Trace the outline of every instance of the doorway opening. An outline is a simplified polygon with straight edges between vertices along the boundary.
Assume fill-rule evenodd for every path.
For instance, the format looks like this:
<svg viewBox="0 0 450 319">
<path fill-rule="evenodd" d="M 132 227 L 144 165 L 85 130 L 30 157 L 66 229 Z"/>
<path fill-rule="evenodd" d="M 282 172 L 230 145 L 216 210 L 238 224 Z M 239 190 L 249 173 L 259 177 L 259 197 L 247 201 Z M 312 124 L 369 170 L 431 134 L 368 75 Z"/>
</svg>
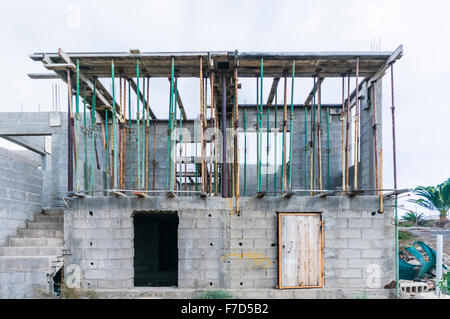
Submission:
<svg viewBox="0 0 450 319">
<path fill-rule="evenodd" d="M 166 287 L 177 286 L 178 282 L 178 227 L 179 219 L 177 213 L 167 212 L 160 213 L 144 212 L 139 212 L 134 215 L 134 287 Z"/>
</svg>

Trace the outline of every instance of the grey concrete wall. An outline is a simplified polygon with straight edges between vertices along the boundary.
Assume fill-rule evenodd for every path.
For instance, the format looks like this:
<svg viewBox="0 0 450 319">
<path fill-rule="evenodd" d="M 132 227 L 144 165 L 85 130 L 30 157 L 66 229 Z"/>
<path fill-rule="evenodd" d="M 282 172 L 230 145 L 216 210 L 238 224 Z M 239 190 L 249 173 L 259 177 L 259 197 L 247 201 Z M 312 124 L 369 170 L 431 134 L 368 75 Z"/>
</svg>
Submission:
<svg viewBox="0 0 450 319">
<path fill-rule="evenodd" d="M 42 210 L 42 182 L 43 174 L 41 168 L 41 163 L 40 156 L 33 156 L 34 154 L 29 151 L 11 151 L 0 147 L 0 246 L 5 245 L 8 237 L 15 235 L 17 228 L 24 228 L 26 221 L 34 220 L 34 215 Z"/>
<path fill-rule="evenodd" d="M 233 209 L 232 200 L 217 198 L 205 200 L 197 198 L 183 198 L 169 199 L 161 197 L 144 199 L 118 198 L 94 198 L 75 201 L 65 215 L 65 246 L 71 253 L 65 257 L 65 265 L 76 264 L 82 268 L 82 285 L 91 288 L 132 288 L 134 275 L 133 265 L 134 249 L 133 212 L 153 212 L 176 211 L 180 220 L 178 234 L 178 251 L 179 257 L 178 288 L 221 288 L 226 289 L 261 288 L 274 289 L 278 281 L 277 212 L 322 212 L 325 225 L 325 289 L 358 289 L 381 288 L 394 279 L 394 228 L 391 221 L 393 213 L 390 209 L 385 215 L 372 215 L 378 208 L 378 198 L 366 196 L 353 198 L 341 197 L 329 197 L 325 199 L 306 197 L 258 199 L 246 198 L 241 200 L 241 213 L 238 217 Z"/>
</svg>

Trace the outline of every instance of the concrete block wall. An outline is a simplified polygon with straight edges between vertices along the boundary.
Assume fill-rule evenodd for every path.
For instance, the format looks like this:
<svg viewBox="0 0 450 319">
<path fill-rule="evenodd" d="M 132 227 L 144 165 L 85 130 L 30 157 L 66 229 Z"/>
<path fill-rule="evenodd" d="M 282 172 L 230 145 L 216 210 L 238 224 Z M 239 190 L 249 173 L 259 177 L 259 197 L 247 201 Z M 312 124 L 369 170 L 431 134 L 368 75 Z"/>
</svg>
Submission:
<svg viewBox="0 0 450 319">
<path fill-rule="evenodd" d="M 382 215 L 372 213 L 378 210 L 378 198 L 369 196 L 352 198 L 330 197 L 323 199 L 307 197 L 254 199 L 246 198 L 241 200 L 240 215 L 236 214 L 231 200 L 217 198 L 204 200 L 197 198 L 150 198 L 146 199 L 116 198 L 111 199 L 101 198 L 77 200 L 66 213 L 65 224 L 65 244 L 71 255 L 66 256 L 65 265 L 76 264 L 82 268 L 82 284 L 88 288 L 125 289 L 133 288 L 134 232 L 132 218 L 134 212 L 178 212 L 179 219 L 178 240 L 178 288 L 205 289 L 209 288 L 234 289 L 275 289 L 278 283 L 278 261 L 277 212 L 322 212 L 325 225 L 325 249 L 324 254 L 325 276 L 325 289 L 380 289 L 394 279 L 394 228 L 392 222 L 392 210 Z"/>
<path fill-rule="evenodd" d="M 42 184 L 43 174 L 41 168 L 42 163 L 40 156 L 35 156 L 29 151 L 11 151 L 0 147 L 0 246 L 5 245 L 9 236 L 13 236 L 18 228 L 25 228 L 25 223 L 34 219 L 35 214 L 42 210 L 42 195 L 43 191 Z"/>
</svg>

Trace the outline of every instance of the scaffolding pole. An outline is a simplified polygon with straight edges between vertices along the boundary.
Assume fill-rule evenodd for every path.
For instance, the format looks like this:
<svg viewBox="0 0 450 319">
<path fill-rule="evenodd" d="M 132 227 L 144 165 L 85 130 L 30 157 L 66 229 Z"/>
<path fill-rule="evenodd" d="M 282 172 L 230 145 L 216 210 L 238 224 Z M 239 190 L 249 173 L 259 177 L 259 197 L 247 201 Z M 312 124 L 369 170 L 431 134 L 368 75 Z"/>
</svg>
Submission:
<svg viewBox="0 0 450 319">
<path fill-rule="evenodd" d="M 341 122 L 341 146 L 342 176 L 342 190 L 345 191 L 347 190 L 345 180 L 346 182 L 346 171 L 345 164 L 346 160 L 345 147 L 345 125 L 346 121 L 345 104 L 345 78 L 343 75 L 342 80 L 342 101 Z"/>
<path fill-rule="evenodd" d="M 278 129 L 278 125 L 277 121 L 278 113 L 278 103 L 277 94 L 278 88 L 275 93 L 275 112 L 274 125 L 275 129 L 274 134 L 274 192 L 278 191 L 277 190 L 277 172 L 278 168 L 277 159 L 278 147 L 277 149 Z M 276 193 L 274 193 L 274 198 L 276 195 Z"/>
<path fill-rule="evenodd" d="M 236 206 L 236 213 L 239 213 L 240 187 L 240 169 L 239 146 L 239 139 L 238 135 L 239 129 L 239 114 L 238 91 L 238 70 L 236 66 L 234 73 L 235 88 L 235 131 L 234 138 L 235 160 L 235 184 Z"/>
<path fill-rule="evenodd" d="M 282 150 L 282 174 L 281 178 L 282 182 L 282 191 L 286 190 L 286 145 L 287 115 L 287 76 L 285 73 L 284 78 L 284 100 L 283 121 L 283 134 L 282 145 L 283 149 Z"/>
<path fill-rule="evenodd" d="M 292 189 L 292 156 L 293 150 L 292 152 L 293 144 L 293 130 L 294 110 L 294 94 L 295 74 L 295 60 L 293 61 L 292 70 L 291 93 L 291 98 L 290 119 L 290 135 L 289 162 L 289 174 L 288 178 L 289 184 L 289 189 Z"/>
<path fill-rule="evenodd" d="M 173 126 L 174 112 L 173 108 L 174 90 L 174 58 L 172 58 L 171 77 L 170 91 L 169 110 L 169 127 L 168 142 L 167 149 L 166 172 L 166 190 L 174 190 L 172 183 L 173 183 L 172 168 L 173 168 L 172 161 L 173 161 L 172 154 L 172 146 Z"/>
<path fill-rule="evenodd" d="M 260 114 L 259 119 L 259 123 L 258 127 L 259 127 L 258 133 L 259 139 L 259 153 L 258 168 L 259 172 L 258 187 L 258 192 L 261 192 L 262 186 L 262 173 L 261 169 L 262 155 L 262 126 L 263 120 L 262 122 L 263 114 L 263 91 L 264 69 L 264 61 L 265 60 L 261 59 L 261 70 L 260 74 L 261 78 L 260 89 L 260 105 L 259 110 Z"/>
<path fill-rule="evenodd" d="M 80 87 L 80 76 L 79 78 L 80 72 L 80 68 L 79 61 L 77 58 L 76 71 L 76 102 L 75 125 L 75 132 L 74 136 L 75 140 L 75 167 L 76 191 L 79 192 L 81 188 L 80 185 L 80 181 L 79 154 L 79 148 L 78 150 L 79 145 L 78 141 L 79 137 L 80 127 L 80 116 L 79 109 Z"/>
<path fill-rule="evenodd" d="M 89 189 L 88 168 L 88 161 L 87 142 L 87 135 L 88 131 L 87 126 L 87 118 L 86 113 L 87 109 L 86 102 L 86 86 L 84 86 L 83 101 L 83 111 L 84 131 L 84 181 L 84 187 L 85 189 Z"/>
<path fill-rule="evenodd" d="M 94 167 L 94 163 L 95 141 L 95 130 L 96 126 L 95 122 L 96 94 L 96 83 L 97 79 L 95 77 L 94 79 L 94 87 L 92 100 L 91 111 L 91 157 L 90 178 L 90 186 L 91 196 L 93 196 L 94 186 L 94 173 L 95 175 Z"/>
<path fill-rule="evenodd" d="M 136 188 L 137 190 L 141 190 L 140 186 L 141 186 L 140 180 L 141 176 L 141 169 L 140 154 L 141 150 L 140 125 L 140 89 L 139 90 L 140 79 L 139 60 L 137 60 L 136 63 L 136 74 L 137 90 L 136 88 L 137 104 L 136 113 L 137 125 L 136 129 L 137 135 L 137 173 Z"/>
<path fill-rule="evenodd" d="M 316 81 L 314 76 L 313 81 L 313 95 L 311 107 L 311 132 L 310 155 L 310 189 L 313 190 L 315 189 L 315 142 L 316 136 L 315 138 L 316 130 L 316 117 L 315 113 L 316 105 L 315 106 L 316 100 Z M 311 196 L 313 196 L 315 192 L 311 192 Z"/>
<path fill-rule="evenodd" d="M 358 183 L 359 175 L 358 177 L 359 163 L 359 148 L 360 120 L 359 97 L 359 58 L 357 58 L 356 61 L 356 80 L 355 78 L 356 84 L 356 99 L 355 122 L 355 136 L 354 159 L 354 188 L 358 190 Z"/>
<path fill-rule="evenodd" d="M 391 108 L 392 120 L 392 128 L 393 150 L 393 159 L 394 181 L 394 188 L 397 192 L 397 170 L 396 149 L 396 145 L 395 122 L 395 110 L 394 87 L 394 76 L 393 63 L 390 67 L 391 69 L 391 90 L 392 104 Z M 398 196 L 396 193 L 395 198 L 395 240 L 396 256 L 395 260 L 396 260 L 396 293 L 397 299 L 399 296 L 399 256 L 398 229 Z"/>
<path fill-rule="evenodd" d="M 245 106 L 244 111 L 244 188 L 243 193 L 244 191 L 244 197 L 246 197 L 247 185 L 247 120 L 246 122 L 247 116 L 247 109 Z"/>
</svg>

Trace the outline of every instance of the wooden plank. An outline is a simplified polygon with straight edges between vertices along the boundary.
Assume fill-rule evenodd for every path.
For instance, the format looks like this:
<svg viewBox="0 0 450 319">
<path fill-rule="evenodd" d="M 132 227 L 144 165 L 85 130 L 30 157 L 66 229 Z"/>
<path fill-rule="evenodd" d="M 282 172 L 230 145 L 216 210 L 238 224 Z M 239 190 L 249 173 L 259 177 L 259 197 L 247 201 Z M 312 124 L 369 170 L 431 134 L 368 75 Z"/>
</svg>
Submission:
<svg viewBox="0 0 450 319">
<path fill-rule="evenodd" d="M 268 107 L 270 107 L 272 106 L 276 91 L 277 90 L 280 79 L 281 78 L 278 77 L 274 78 L 272 84 L 268 99 L 267 104 Z"/>
<path fill-rule="evenodd" d="M 278 215 L 279 229 L 278 237 L 279 241 L 279 289 L 308 288 L 316 288 L 323 287 L 323 249 L 324 245 L 323 240 L 323 236 L 322 217 L 320 213 L 284 213 Z"/>
<path fill-rule="evenodd" d="M 317 91 L 318 86 L 322 84 L 325 79 L 324 77 L 319 77 L 316 81 L 313 87 L 304 104 L 306 106 L 310 105 L 314 96 Z"/>
</svg>

